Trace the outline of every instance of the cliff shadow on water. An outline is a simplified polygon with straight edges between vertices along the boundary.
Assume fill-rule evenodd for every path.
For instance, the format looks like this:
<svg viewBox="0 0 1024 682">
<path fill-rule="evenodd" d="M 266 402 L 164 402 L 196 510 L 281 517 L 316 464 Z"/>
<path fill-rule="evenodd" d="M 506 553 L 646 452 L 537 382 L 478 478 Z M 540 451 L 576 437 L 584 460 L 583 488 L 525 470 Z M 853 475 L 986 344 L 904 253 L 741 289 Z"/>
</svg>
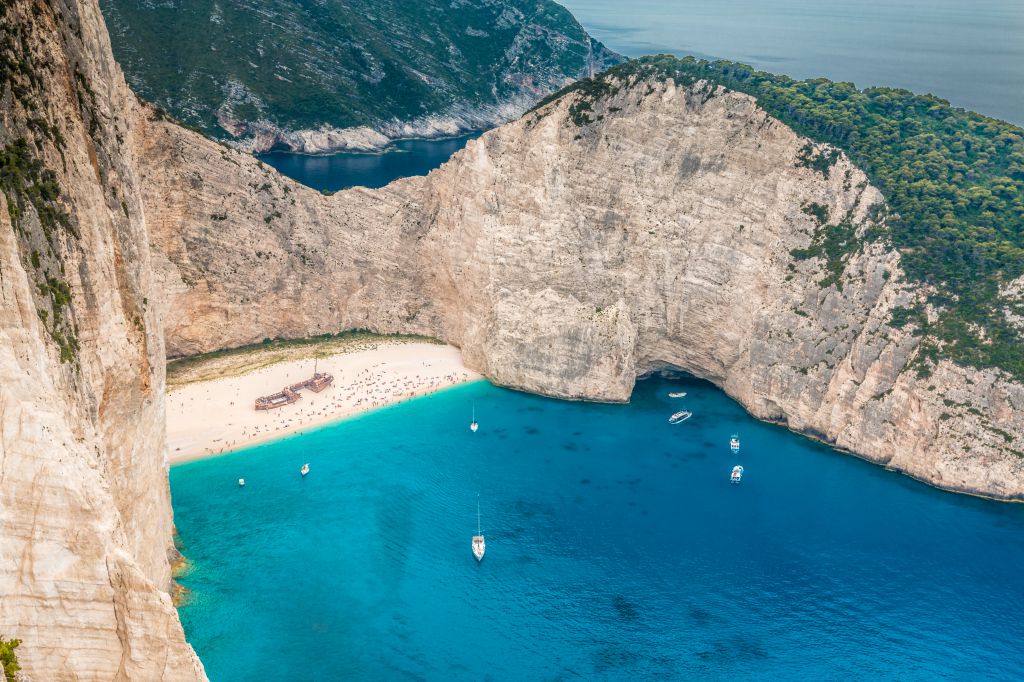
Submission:
<svg viewBox="0 0 1024 682">
<path fill-rule="evenodd" d="M 374 189 L 382 187 L 400 178 L 425 175 L 449 160 L 452 155 L 464 147 L 468 141 L 478 137 L 485 131 L 476 131 L 453 137 L 397 140 L 380 152 L 342 152 L 327 154 L 302 154 L 284 150 L 273 150 L 256 156 L 259 160 L 271 166 L 280 173 L 304 185 L 325 193 L 330 193 L 357 186 Z"/>
</svg>

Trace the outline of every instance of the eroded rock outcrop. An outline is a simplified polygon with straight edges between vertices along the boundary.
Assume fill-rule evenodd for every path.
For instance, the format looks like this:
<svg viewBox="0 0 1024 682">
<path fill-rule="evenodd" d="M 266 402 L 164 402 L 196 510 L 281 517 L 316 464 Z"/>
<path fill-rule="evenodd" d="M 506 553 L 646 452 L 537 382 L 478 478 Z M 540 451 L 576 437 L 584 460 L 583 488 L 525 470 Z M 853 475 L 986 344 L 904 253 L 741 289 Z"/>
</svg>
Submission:
<svg viewBox="0 0 1024 682">
<path fill-rule="evenodd" d="M 758 108 L 752 97 L 699 85 L 678 89 L 670 80 L 621 83 L 581 120 L 577 92 L 481 137 L 428 177 L 405 179 L 380 190 L 352 189 L 327 198 L 281 178 L 256 162 L 156 120 L 139 124 L 147 211 L 168 303 L 167 340 L 170 354 L 187 354 L 259 341 L 264 337 L 305 335 L 356 327 L 437 335 L 460 347 L 468 364 L 500 384 L 566 398 L 626 401 L 638 374 L 664 367 L 679 368 L 715 382 L 756 414 L 942 487 L 1008 499 L 1024 497 L 1024 457 L 1011 448 L 1024 434 L 1022 386 L 997 375 L 940 363 L 927 378 L 911 366 L 919 344 L 911 329 L 890 326 L 890 312 L 918 295 L 901 276 L 898 254 L 879 241 L 869 241 L 839 263 L 808 255 L 824 224 L 846 221 L 862 236 L 884 213 L 883 198 L 844 156 L 825 174 L 804 162 L 808 142 Z"/>
<path fill-rule="evenodd" d="M 126 140 L 135 102 L 112 58 L 103 22 L 95 3 L 47 3 L 17 0 L 3 4 L 0 21 L 0 266 L 0 633 L 23 640 L 18 655 L 31 680 L 205 680 L 203 669 L 184 636 L 169 594 L 172 522 L 165 451 L 163 331 L 152 302 L 158 300 L 151 274 L 148 237 L 138 188 L 137 159 Z"/>
</svg>

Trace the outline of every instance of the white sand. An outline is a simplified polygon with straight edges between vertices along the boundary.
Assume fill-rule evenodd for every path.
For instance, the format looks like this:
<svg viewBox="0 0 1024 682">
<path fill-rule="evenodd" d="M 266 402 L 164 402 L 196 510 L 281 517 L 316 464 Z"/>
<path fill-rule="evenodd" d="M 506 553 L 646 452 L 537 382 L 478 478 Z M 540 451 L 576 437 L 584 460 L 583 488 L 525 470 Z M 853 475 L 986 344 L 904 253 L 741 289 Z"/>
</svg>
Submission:
<svg viewBox="0 0 1024 682">
<path fill-rule="evenodd" d="M 382 343 L 377 348 L 331 355 L 318 361 L 318 371 L 332 373 L 334 384 L 318 394 L 304 389 L 298 402 L 268 411 L 255 411 L 255 397 L 279 392 L 285 386 L 310 377 L 313 372 L 313 360 L 286 361 L 243 375 L 198 382 L 171 389 L 167 398 L 167 416 L 169 459 L 174 462 L 214 455 L 312 428 L 348 416 L 405 400 L 457 384 L 480 379 L 480 375 L 464 367 L 458 350 L 450 346 L 425 343 Z"/>
</svg>

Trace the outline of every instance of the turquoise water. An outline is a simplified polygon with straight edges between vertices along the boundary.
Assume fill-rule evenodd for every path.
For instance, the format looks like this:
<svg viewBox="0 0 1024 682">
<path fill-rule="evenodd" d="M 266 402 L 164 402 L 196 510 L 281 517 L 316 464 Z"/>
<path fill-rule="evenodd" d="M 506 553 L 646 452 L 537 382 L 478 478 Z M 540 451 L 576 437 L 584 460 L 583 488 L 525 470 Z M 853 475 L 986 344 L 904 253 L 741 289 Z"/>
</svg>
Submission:
<svg viewBox="0 0 1024 682">
<path fill-rule="evenodd" d="M 921 93 L 933 93 L 961 106 L 1021 125 L 1024 121 L 1024 3 L 1019 0 L 672 0 L 560 0 L 593 36 L 610 48 L 632 57 L 660 52 L 727 58 L 798 78 L 821 77 L 855 82 L 861 87 L 879 85 L 905 88 Z"/>
<path fill-rule="evenodd" d="M 280 680 L 669 679 L 1018 679 L 1024 667 L 1024 508 L 939 491 L 755 420 L 718 390 L 703 382 L 652 379 L 640 382 L 629 406 L 559 402 L 475 383 L 292 438 L 214 459 L 172 467 L 171 482 L 177 527 L 194 568 L 184 581 L 193 599 L 180 610 L 186 631 L 214 682 L 272 678 Z M 487 542 L 487 556 L 478 566 L 471 554 L 478 492 Z M 680 405 L 695 412 L 690 421 L 671 427 L 665 420 Z M 728 472 L 737 462 L 746 468 L 742 485 L 730 485 Z M 472 402 L 482 427 L 475 436 L 467 429 Z M 743 440 L 738 457 L 728 451 L 733 431 Z M 681 385 L 690 395 L 678 401 L 665 395 Z M 308 460 L 313 470 L 303 481 L 297 471 Z"/>
<path fill-rule="evenodd" d="M 479 136 L 478 132 L 457 137 L 438 139 L 418 139 L 398 140 L 383 153 L 357 153 L 349 152 L 325 155 L 306 155 L 287 152 L 271 152 L 259 155 L 259 159 L 273 167 L 279 172 L 303 184 L 321 191 L 335 191 L 354 186 L 379 188 L 398 178 L 425 175 L 445 162 L 457 151 L 463 148 L 469 140 Z"/>
</svg>

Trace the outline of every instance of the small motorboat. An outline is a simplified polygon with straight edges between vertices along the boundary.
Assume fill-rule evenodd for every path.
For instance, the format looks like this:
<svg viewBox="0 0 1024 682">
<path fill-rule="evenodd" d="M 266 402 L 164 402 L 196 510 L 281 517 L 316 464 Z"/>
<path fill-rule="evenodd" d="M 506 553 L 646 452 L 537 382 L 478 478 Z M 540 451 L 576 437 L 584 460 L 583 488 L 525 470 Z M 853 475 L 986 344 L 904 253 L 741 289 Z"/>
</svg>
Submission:
<svg viewBox="0 0 1024 682">
<path fill-rule="evenodd" d="M 692 416 L 692 412 L 684 410 L 676 413 L 672 415 L 668 420 L 670 424 L 677 424 L 682 422 L 686 420 Z"/>
<path fill-rule="evenodd" d="M 239 477 L 238 482 L 239 487 L 244 487 L 245 485 L 245 480 L 244 478 L 240 478 Z"/>
<path fill-rule="evenodd" d="M 737 434 L 733 434 L 730 439 L 730 448 L 733 453 L 738 453 L 740 449 L 740 441 Z"/>
<path fill-rule="evenodd" d="M 473 406 L 471 422 L 470 427 L 471 432 L 476 433 L 479 427 L 478 423 L 475 418 L 475 403 Z"/>
<path fill-rule="evenodd" d="M 300 472 L 301 476 L 305 477 L 309 472 L 310 468 L 308 463 L 306 463 L 301 466 Z"/>
<path fill-rule="evenodd" d="M 485 543 L 485 539 L 482 533 L 480 525 L 480 512 L 479 501 L 478 504 L 478 533 L 472 539 L 472 551 L 474 556 L 479 563 L 484 557 L 486 547 Z"/>
<path fill-rule="evenodd" d="M 667 395 L 671 398 L 681 398 L 686 396 L 688 394 L 685 392 L 672 392 Z"/>
<path fill-rule="evenodd" d="M 731 474 L 730 479 L 732 483 L 740 483 L 741 481 L 744 469 L 742 466 L 737 465 L 733 467 Z"/>
</svg>

